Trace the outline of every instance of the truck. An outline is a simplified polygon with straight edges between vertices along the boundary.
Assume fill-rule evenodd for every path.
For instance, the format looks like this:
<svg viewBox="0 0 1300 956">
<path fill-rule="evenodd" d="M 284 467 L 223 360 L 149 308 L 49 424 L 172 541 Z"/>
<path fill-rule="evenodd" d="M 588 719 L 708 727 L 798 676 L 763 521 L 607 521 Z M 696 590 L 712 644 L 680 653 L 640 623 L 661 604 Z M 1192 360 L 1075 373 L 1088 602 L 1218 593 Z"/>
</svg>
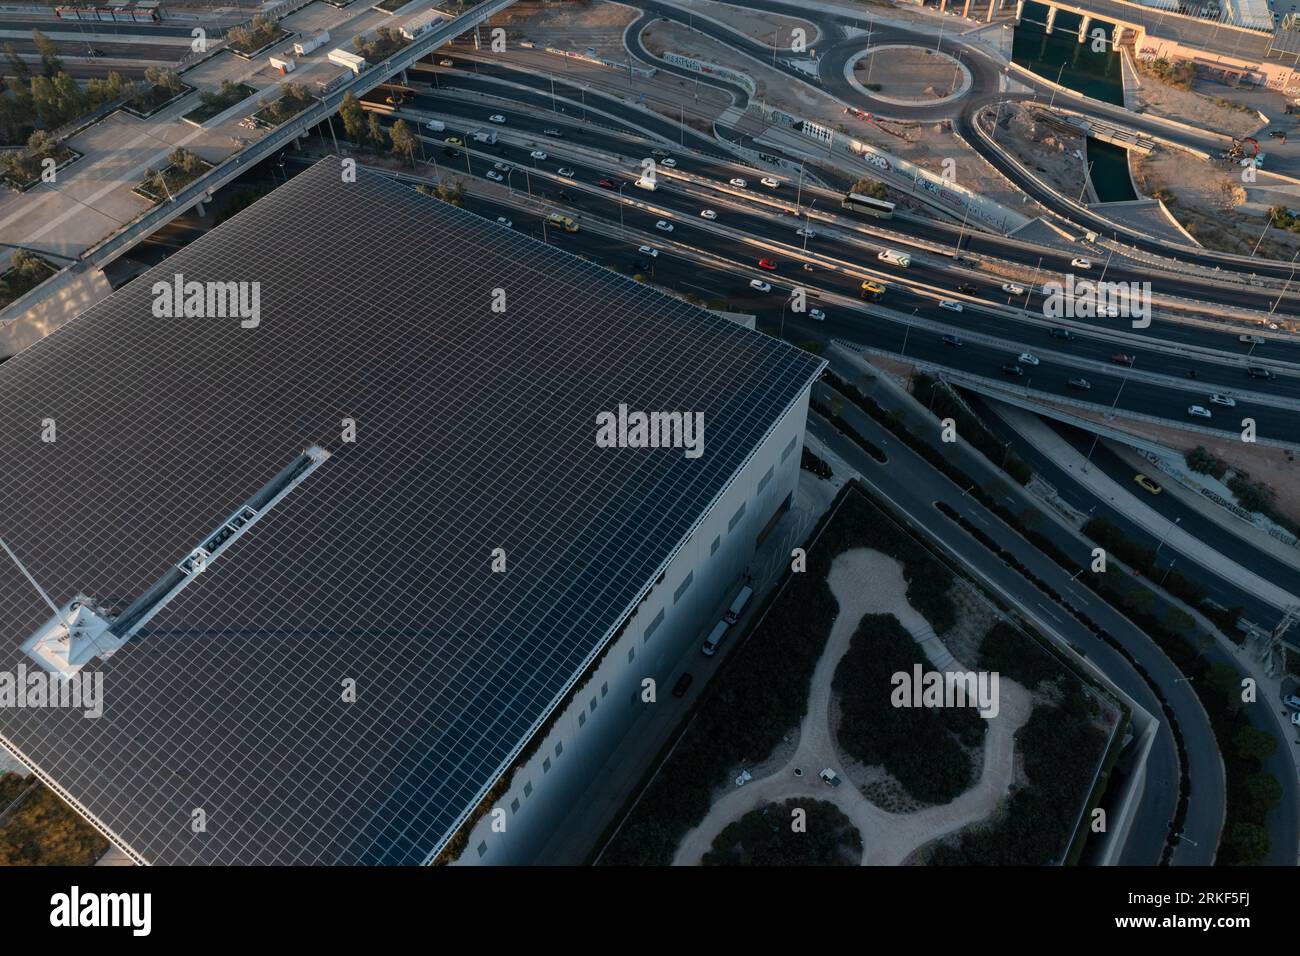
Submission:
<svg viewBox="0 0 1300 956">
<path fill-rule="evenodd" d="M 1261 336 L 1249 334 L 1243 334 L 1238 336 L 1238 341 L 1244 344 L 1259 345 L 1264 344 L 1266 340 Z"/>
<path fill-rule="evenodd" d="M 430 9 L 408 20 L 400 29 L 401 36 L 409 40 L 415 40 L 426 33 L 439 23 L 448 18 L 447 14 L 435 9 Z"/>
<path fill-rule="evenodd" d="M 490 144 L 496 144 L 498 138 L 495 131 L 475 130 L 472 134 L 472 138 L 476 143 Z"/>
<path fill-rule="evenodd" d="M 274 56 L 270 56 L 269 61 L 270 65 L 281 75 L 293 72 L 296 67 L 296 62 L 291 58 L 285 58 Z"/>
<path fill-rule="evenodd" d="M 292 45 L 296 55 L 300 56 L 304 56 L 312 52 L 322 46 L 330 40 L 330 34 L 326 30 L 315 35 L 296 42 Z"/>
<path fill-rule="evenodd" d="M 559 228 L 566 232 L 575 233 L 579 231 L 579 225 L 571 218 L 558 213 L 552 213 L 546 217 L 547 224 L 555 228 Z"/>
<path fill-rule="evenodd" d="M 736 624 L 740 616 L 751 597 L 753 593 L 753 589 L 748 586 L 744 586 L 733 601 L 725 615 L 725 619 L 728 624 Z"/>
<path fill-rule="evenodd" d="M 704 656 L 713 656 L 722 642 L 726 634 L 728 627 L 728 623 L 724 620 L 718 622 L 714 627 L 706 639 L 701 649 Z"/>
<path fill-rule="evenodd" d="M 331 62 L 349 69 L 358 76 L 368 65 L 364 58 L 341 48 L 334 48 L 327 55 L 327 59 Z"/>
<path fill-rule="evenodd" d="M 326 81 L 318 81 L 316 85 L 318 95 L 325 96 L 336 90 L 353 77 L 353 74 L 349 69 L 336 75 L 332 78 Z"/>
<path fill-rule="evenodd" d="M 445 122 L 431 118 L 426 124 L 426 128 L 435 132 L 443 132 L 446 128 Z"/>
<path fill-rule="evenodd" d="M 881 251 L 878 255 L 878 260 L 886 262 L 906 269 L 910 264 L 911 260 L 908 254 L 889 249 Z"/>
</svg>

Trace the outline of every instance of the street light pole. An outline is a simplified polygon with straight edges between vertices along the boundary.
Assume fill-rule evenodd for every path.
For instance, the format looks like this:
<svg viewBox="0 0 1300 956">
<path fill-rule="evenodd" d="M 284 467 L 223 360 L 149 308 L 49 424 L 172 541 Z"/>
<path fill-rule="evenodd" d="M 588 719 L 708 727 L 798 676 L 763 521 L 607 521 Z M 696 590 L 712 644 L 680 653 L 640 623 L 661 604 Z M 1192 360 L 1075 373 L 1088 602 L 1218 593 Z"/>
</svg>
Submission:
<svg viewBox="0 0 1300 956">
<path fill-rule="evenodd" d="M 801 195 L 802 181 L 804 174 L 804 165 L 801 161 L 799 169 L 799 176 L 797 186 L 796 209 L 796 216 L 801 205 Z"/>
<path fill-rule="evenodd" d="M 806 213 L 806 218 L 804 232 L 803 250 L 806 254 L 810 228 L 810 216 L 812 209 L 816 202 L 815 198 L 810 204 Z"/>
<path fill-rule="evenodd" d="M 1120 397 L 1136 360 L 1134 356 L 1133 364 L 1129 364 L 1120 386 L 1113 401 L 1108 414 L 1112 417 L 1117 406 Z M 1082 470 L 1086 473 L 1089 469 L 1091 455 L 1094 451 L 1100 437 L 1100 432 L 1094 433 L 1094 440 L 1091 445 Z"/>
<path fill-rule="evenodd" d="M 1163 545 L 1172 531 L 1181 521 L 1181 516 L 1173 520 L 1168 526 L 1157 547 L 1155 554 L 1158 554 Z"/>
<path fill-rule="evenodd" d="M 620 234 L 622 238 L 626 239 L 626 234 L 624 225 L 623 192 L 626 182 L 620 184 L 618 189 L 620 222 Z"/>
</svg>

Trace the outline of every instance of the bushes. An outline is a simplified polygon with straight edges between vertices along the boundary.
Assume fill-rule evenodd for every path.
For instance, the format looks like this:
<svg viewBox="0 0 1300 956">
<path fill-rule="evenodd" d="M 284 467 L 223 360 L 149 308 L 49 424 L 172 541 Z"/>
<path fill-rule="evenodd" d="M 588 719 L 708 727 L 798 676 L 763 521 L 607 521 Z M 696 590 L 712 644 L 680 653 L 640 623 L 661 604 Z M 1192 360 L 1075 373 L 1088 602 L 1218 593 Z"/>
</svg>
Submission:
<svg viewBox="0 0 1300 956">
<path fill-rule="evenodd" d="M 9 269 L 0 274 L 0 307 L 4 307 L 22 296 L 55 273 L 55 268 L 42 258 L 24 249 L 14 249 Z"/>
<path fill-rule="evenodd" d="M 952 418 L 956 424 L 958 433 L 992 463 L 999 466 L 1022 486 L 1029 482 L 1033 473 L 1031 467 L 1018 456 L 1008 452 L 1007 447 L 985 428 L 978 418 L 969 412 L 948 388 L 929 375 L 918 373 L 913 377 L 911 390 L 914 397 L 929 408 L 939 419 Z"/>
<path fill-rule="evenodd" d="M 914 664 L 928 665 L 925 654 L 893 615 L 865 615 L 835 671 L 832 686 L 838 696 L 841 716 L 837 734 L 842 749 L 866 765 L 882 765 L 914 799 L 931 804 L 946 804 L 972 786 L 976 773 L 966 748 L 981 745 L 987 725 L 974 708 L 895 707 L 892 702 L 892 674 L 911 674 Z"/>
<path fill-rule="evenodd" d="M 1065 681 L 1068 688 L 1072 689 L 1078 686 L 1078 681 L 1054 659 L 1008 621 L 1000 620 L 990 628 L 981 641 L 979 652 L 979 666 L 981 670 L 995 672 L 1031 690 L 1044 681 Z"/>
<path fill-rule="evenodd" d="M 272 103 L 263 98 L 259 100 L 259 109 L 254 116 L 276 127 L 304 110 L 313 103 L 313 98 L 305 86 L 299 83 L 284 83 L 281 89 L 282 95 Z"/>
<path fill-rule="evenodd" d="M 1184 455 L 1187 467 L 1193 471 L 1204 474 L 1208 474 L 1217 479 L 1222 480 L 1227 471 L 1228 467 L 1226 462 L 1202 446 L 1198 446 Z"/>
<path fill-rule="evenodd" d="M 804 798 L 792 798 L 781 804 L 769 803 L 752 811 L 723 829 L 701 861 L 706 865 L 791 866 L 859 865 L 863 846 L 861 835 L 848 817 L 831 803 Z M 796 833 L 793 828 L 794 812 L 801 808 L 806 814 L 806 831 Z"/>
<path fill-rule="evenodd" d="M 382 61 L 405 46 L 408 41 L 403 37 L 397 29 L 386 27 L 380 27 L 370 36 L 359 36 L 355 38 L 354 45 L 359 55 L 371 62 Z"/>
<path fill-rule="evenodd" d="M 49 789 L 41 785 L 23 801 L 0 830 L 0 866 L 85 866 L 91 864 L 108 849 L 108 842 Z"/>
<path fill-rule="evenodd" d="M 246 55 L 254 53 L 273 42 L 287 32 L 280 28 L 278 20 L 263 14 L 258 14 L 251 19 L 248 24 L 234 27 L 227 32 L 227 39 L 230 47 L 238 53 Z"/>
<path fill-rule="evenodd" d="M 873 198 L 883 200 L 886 198 L 886 188 L 882 183 L 869 177 L 861 177 L 854 184 L 851 191 L 860 195 L 864 195 Z"/>
</svg>

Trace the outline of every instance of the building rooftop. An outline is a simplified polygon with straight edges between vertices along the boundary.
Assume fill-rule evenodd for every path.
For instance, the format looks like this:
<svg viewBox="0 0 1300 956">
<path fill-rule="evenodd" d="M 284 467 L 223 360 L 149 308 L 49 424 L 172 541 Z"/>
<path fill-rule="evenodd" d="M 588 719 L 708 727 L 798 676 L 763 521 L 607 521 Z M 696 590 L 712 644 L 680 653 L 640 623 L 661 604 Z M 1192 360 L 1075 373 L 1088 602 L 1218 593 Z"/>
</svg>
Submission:
<svg viewBox="0 0 1300 956">
<path fill-rule="evenodd" d="M 821 369 L 821 360 L 367 170 L 345 184 L 332 157 L 298 176 L 0 368 L 0 535 L 62 612 L 56 616 L 14 563 L 0 551 L 0 671 L 40 671 L 31 646 L 47 648 L 63 617 L 110 656 L 73 648 L 46 658 L 103 673 L 103 716 L 66 708 L 0 708 L 0 739 L 142 863 L 423 863 L 437 853 L 614 633 L 740 468 Z M 632 410 L 704 413 L 704 455 L 690 459 L 679 449 L 597 448 L 596 415 L 624 403 Z M 162 287 L 184 282 L 257 283 L 257 316 L 159 318 Z M 496 548 L 505 551 L 505 573 L 491 570 Z M 505 312 L 493 312 L 494 290 L 505 290 Z"/>
</svg>

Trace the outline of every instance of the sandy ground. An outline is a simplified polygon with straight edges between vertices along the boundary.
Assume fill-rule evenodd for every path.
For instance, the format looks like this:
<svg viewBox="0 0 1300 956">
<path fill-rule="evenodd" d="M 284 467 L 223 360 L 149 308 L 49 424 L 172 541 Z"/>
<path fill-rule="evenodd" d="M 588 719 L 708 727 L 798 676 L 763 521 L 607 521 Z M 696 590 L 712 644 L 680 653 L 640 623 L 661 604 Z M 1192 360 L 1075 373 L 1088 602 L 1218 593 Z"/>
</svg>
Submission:
<svg viewBox="0 0 1300 956">
<path fill-rule="evenodd" d="M 1047 114 L 1032 107 L 1026 108 L 1016 105 L 1007 105 L 1000 111 L 996 139 L 1029 169 L 1060 192 L 1077 200 L 1085 179 L 1084 150 L 1084 136 L 1064 131 L 1061 125 L 1044 121 Z"/>
<path fill-rule="evenodd" d="M 949 96 L 961 82 L 961 72 L 954 59 L 929 49 L 899 46 L 882 49 L 858 60 L 854 65 L 854 77 L 870 90 L 876 85 L 881 96 L 898 99 L 914 100 L 921 103 Z"/>
<path fill-rule="evenodd" d="M 863 837 L 862 865 L 899 865 L 919 846 L 984 819 L 995 811 L 1015 780 L 1014 736 L 1032 711 L 1032 697 L 1024 688 L 1004 678 L 1000 683 L 1000 713 L 990 720 L 979 781 L 951 803 L 909 813 L 890 813 L 873 804 L 857 789 L 847 783 L 830 789 L 815 776 L 822 767 L 842 768 L 845 764 L 834 743 L 832 677 L 863 615 L 892 613 L 923 647 L 933 642 L 931 627 L 906 601 L 906 585 L 899 562 L 879 552 L 858 548 L 839 555 L 834 562 L 827 580 L 841 609 L 811 683 L 807 714 L 802 723 L 792 758 L 779 769 L 732 790 L 714 804 L 706 818 L 685 836 L 674 858 L 674 865 L 697 865 L 719 832 L 728 824 L 765 803 L 803 796 L 830 801 L 849 817 Z M 803 769 L 802 778 L 792 774 L 795 767 Z"/>
<path fill-rule="evenodd" d="M 639 9 L 614 3 L 566 4 L 562 6 L 542 6 L 531 0 L 522 0 L 492 19 L 493 26 L 505 26 L 510 43 L 525 38 L 539 44 L 582 52 L 592 47 L 600 55 L 615 59 L 626 59 L 622 39 L 625 27 L 639 16 Z"/>
<path fill-rule="evenodd" d="M 815 24 L 807 20 L 770 13 L 766 11 L 754 11 L 741 6 L 709 0 L 674 0 L 674 6 L 706 15 L 725 23 L 753 39 L 772 46 L 775 32 L 776 46 L 787 50 L 791 45 L 792 29 L 803 28 L 807 46 L 816 47 L 819 31 Z"/>
<path fill-rule="evenodd" d="M 1263 125 L 1255 112 L 1248 108 L 1235 108 L 1231 105 L 1220 105 L 1214 97 L 1194 89 L 1189 92 L 1164 83 L 1154 77 L 1139 73 L 1140 85 L 1136 92 L 1138 105 L 1141 111 L 1168 118 L 1204 129 L 1213 130 L 1240 138 L 1252 134 Z M 1209 85 L 1197 83 L 1195 87 L 1200 88 Z"/>
</svg>

